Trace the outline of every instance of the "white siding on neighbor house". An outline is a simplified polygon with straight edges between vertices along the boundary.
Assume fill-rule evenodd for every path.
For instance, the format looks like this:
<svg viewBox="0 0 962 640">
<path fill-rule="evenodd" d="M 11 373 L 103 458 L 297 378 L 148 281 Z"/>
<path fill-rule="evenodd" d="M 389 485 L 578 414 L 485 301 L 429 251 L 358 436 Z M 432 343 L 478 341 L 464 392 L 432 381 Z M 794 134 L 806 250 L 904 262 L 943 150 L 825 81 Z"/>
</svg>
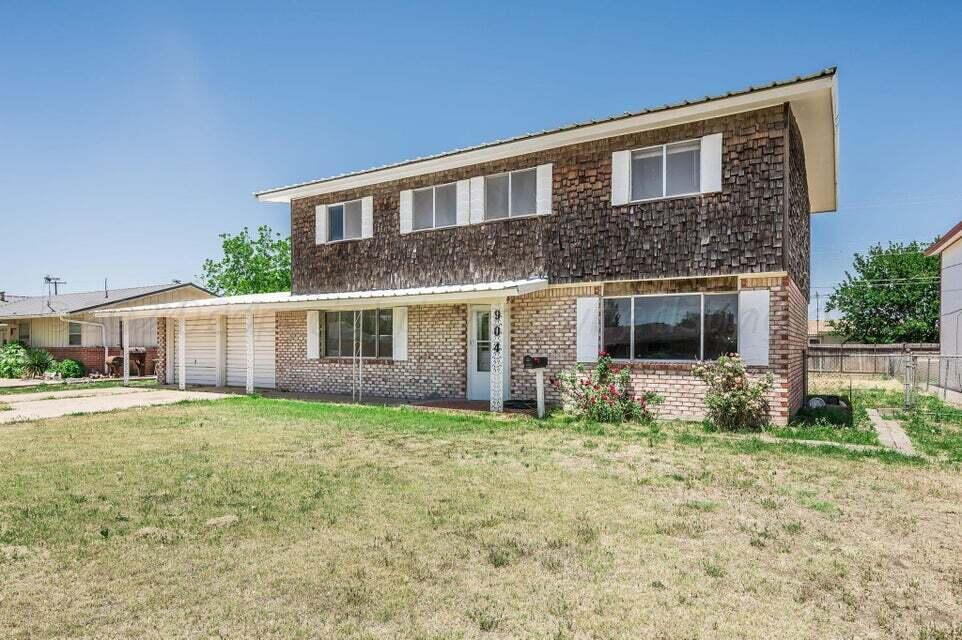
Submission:
<svg viewBox="0 0 962 640">
<path fill-rule="evenodd" d="M 940 350 L 941 354 L 947 356 L 962 356 L 962 339 L 960 339 L 962 307 L 962 241 L 956 241 L 945 249 L 941 255 Z M 940 383 L 947 388 L 957 391 L 962 391 L 962 364 L 955 358 L 944 358 L 940 365 Z"/>
<path fill-rule="evenodd" d="M 68 324 L 57 317 L 31 318 L 30 346 L 46 348 L 69 347 Z M 192 300 L 211 297 L 204 292 L 192 287 L 187 287 L 142 297 L 109 306 L 111 308 L 118 308 Z M 130 348 L 157 347 L 156 320 L 152 318 L 128 320 L 130 332 Z M 116 318 L 99 318 L 90 313 L 78 313 L 70 317 L 78 320 L 100 324 L 106 327 L 107 347 L 121 347 L 120 320 Z M 71 346 L 103 347 L 103 332 L 99 326 L 81 325 L 81 344 Z"/>
<path fill-rule="evenodd" d="M 959 341 L 957 331 L 958 322 L 946 322 L 957 317 L 962 311 L 962 241 L 957 241 L 945 249 L 941 255 L 941 303 L 940 308 L 941 324 L 941 353 L 948 355 L 959 355 Z"/>
<path fill-rule="evenodd" d="M 30 344 L 35 347 L 46 348 L 68 346 L 68 325 L 57 318 L 36 318 L 31 320 L 31 327 Z"/>
</svg>

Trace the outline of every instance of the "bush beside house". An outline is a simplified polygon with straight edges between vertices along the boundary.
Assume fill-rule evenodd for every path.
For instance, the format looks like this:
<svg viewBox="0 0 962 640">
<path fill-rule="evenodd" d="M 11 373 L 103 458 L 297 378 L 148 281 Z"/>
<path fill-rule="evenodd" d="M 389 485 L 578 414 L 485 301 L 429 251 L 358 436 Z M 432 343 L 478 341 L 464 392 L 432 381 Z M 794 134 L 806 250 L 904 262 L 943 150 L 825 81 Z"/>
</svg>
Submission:
<svg viewBox="0 0 962 640">
<path fill-rule="evenodd" d="M 48 373 L 58 374 L 63 378 L 79 378 L 85 375 L 85 367 L 80 363 L 71 359 L 65 359 L 59 362 L 45 349 L 27 347 L 18 342 L 12 342 L 0 347 L 0 378 L 39 378 Z"/>
<path fill-rule="evenodd" d="M 631 389 L 630 371 L 626 367 L 616 372 L 612 366 L 612 358 L 604 351 L 599 357 L 597 365 L 590 371 L 585 369 L 583 365 L 577 365 L 574 371 L 561 373 L 552 380 L 552 384 L 560 390 L 564 412 L 577 418 L 595 422 L 616 423 L 631 421 L 651 422 L 655 417 L 654 409 L 662 402 L 661 397 L 652 392 L 646 392 L 636 398 Z"/>
<path fill-rule="evenodd" d="M 735 353 L 719 357 L 715 362 L 709 362 L 696 366 L 693 370 L 694 375 L 704 381 L 709 386 L 705 396 L 706 414 L 706 423 L 715 429 L 728 431 L 743 430 L 759 430 L 767 424 L 769 416 L 769 405 L 765 395 L 772 389 L 773 381 L 770 373 L 760 380 L 754 380 L 748 376 L 746 366 L 739 355 Z"/>
</svg>

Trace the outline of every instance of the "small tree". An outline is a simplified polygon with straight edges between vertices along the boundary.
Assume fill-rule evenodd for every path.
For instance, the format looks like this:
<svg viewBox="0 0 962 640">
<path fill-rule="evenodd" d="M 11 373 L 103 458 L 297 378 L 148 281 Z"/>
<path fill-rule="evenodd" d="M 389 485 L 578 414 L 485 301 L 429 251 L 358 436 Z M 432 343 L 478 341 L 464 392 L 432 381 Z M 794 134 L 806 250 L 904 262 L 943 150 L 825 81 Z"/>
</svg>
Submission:
<svg viewBox="0 0 962 640">
<path fill-rule="evenodd" d="M 826 305 L 826 311 L 838 310 L 843 316 L 834 322 L 834 332 L 858 343 L 938 342 L 937 320 L 939 315 L 940 266 L 938 257 L 925 257 L 923 244 L 913 242 L 905 245 L 892 243 L 885 249 L 880 245 L 871 246 L 865 255 L 856 253 L 853 260 L 855 275 L 846 272 L 845 281 L 835 288 Z"/>
<path fill-rule="evenodd" d="M 221 235 L 222 240 L 223 256 L 220 260 L 209 259 L 204 262 L 202 280 L 207 288 L 219 295 L 237 295 L 285 291 L 291 289 L 291 241 L 272 231 L 268 225 L 258 227 L 256 237 L 252 237 L 246 227 L 236 235 L 226 233 Z"/>
<path fill-rule="evenodd" d="M 773 387 L 773 378 L 769 372 L 762 380 L 752 380 L 748 375 L 744 362 L 738 354 L 722 355 L 715 361 L 695 366 L 692 373 L 709 385 L 705 397 L 707 421 L 715 429 L 728 431 L 745 430 L 758 430 L 767 422 L 769 407 L 766 395 Z"/>
</svg>

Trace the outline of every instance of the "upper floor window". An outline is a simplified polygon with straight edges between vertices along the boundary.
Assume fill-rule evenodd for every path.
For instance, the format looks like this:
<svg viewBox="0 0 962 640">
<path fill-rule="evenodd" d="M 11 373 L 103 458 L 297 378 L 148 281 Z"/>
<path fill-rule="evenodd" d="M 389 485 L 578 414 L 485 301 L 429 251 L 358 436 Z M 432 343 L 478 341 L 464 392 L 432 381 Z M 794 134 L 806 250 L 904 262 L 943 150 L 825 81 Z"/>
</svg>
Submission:
<svg viewBox="0 0 962 640">
<path fill-rule="evenodd" d="M 80 346 L 82 343 L 82 324 L 70 322 L 68 326 L 68 346 Z"/>
<path fill-rule="evenodd" d="M 318 244 L 373 237 L 373 196 L 367 196 L 360 199 L 328 205 L 319 205 L 315 207 L 315 242 Z"/>
<path fill-rule="evenodd" d="M 344 203 L 328 206 L 328 242 L 360 238 L 362 234 L 362 207 L 361 200 L 356 200 Z"/>
<path fill-rule="evenodd" d="M 701 142 L 698 140 L 657 146 L 633 151 L 631 157 L 631 200 L 641 200 L 700 193 L 700 164 Z"/>
<path fill-rule="evenodd" d="M 723 133 L 714 133 L 695 140 L 674 142 L 633 150 L 614 151 L 612 155 L 611 194 L 611 205 L 618 206 L 658 199 L 691 196 L 721 192 L 722 187 Z"/>
<path fill-rule="evenodd" d="M 328 357 L 352 357 L 355 353 L 356 348 L 360 346 L 362 358 L 393 358 L 393 311 L 390 307 L 383 309 L 367 309 L 359 311 L 340 311 L 328 312 L 324 314 L 325 330 L 325 352 Z"/>
<path fill-rule="evenodd" d="M 603 349 L 616 359 L 629 360 L 703 360 L 714 359 L 724 354 L 737 351 L 738 293 L 707 294 L 648 295 L 629 297 L 606 298 L 603 302 Z"/>
<path fill-rule="evenodd" d="M 451 183 L 445 185 L 416 190 L 413 191 L 413 230 L 417 230 L 448 227 L 456 225 L 457 211 L 457 183 Z"/>
<path fill-rule="evenodd" d="M 533 168 L 484 177 L 484 220 L 490 220 L 520 216 L 531 215 L 537 213 L 537 169 Z"/>
</svg>

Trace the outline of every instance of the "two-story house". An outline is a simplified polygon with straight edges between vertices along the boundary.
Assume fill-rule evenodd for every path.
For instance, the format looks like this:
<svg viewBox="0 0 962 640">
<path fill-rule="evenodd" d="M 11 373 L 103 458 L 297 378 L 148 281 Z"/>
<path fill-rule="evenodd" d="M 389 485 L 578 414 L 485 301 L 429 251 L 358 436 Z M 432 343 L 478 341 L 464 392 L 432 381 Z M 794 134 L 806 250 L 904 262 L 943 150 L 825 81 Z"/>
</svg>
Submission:
<svg viewBox="0 0 962 640">
<path fill-rule="evenodd" d="M 568 126 L 394 164 L 256 193 L 257 200 L 290 204 L 293 251 L 293 291 L 151 306 L 105 314 L 157 317 L 163 354 L 161 376 L 170 383 L 223 385 L 411 399 L 444 398 L 488 400 L 495 411 L 507 400 L 532 400 L 535 377 L 521 366 L 525 355 L 548 356 L 548 374 L 596 360 L 602 350 L 631 368 L 637 390 L 653 389 L 665 397 L 668 415 L 696 419 L 703 414 L 703 387 L 692 375 L 693 363 L 739 351 L 755 372 L 771 372 L 777 383 L 770 399 L 775 422 L 785 422 L 802 402 L 809 288 L 810 214 L 836 209 L 837 153 L 836 76 L 832 68 L 807 77 Z"/>
</svg>

